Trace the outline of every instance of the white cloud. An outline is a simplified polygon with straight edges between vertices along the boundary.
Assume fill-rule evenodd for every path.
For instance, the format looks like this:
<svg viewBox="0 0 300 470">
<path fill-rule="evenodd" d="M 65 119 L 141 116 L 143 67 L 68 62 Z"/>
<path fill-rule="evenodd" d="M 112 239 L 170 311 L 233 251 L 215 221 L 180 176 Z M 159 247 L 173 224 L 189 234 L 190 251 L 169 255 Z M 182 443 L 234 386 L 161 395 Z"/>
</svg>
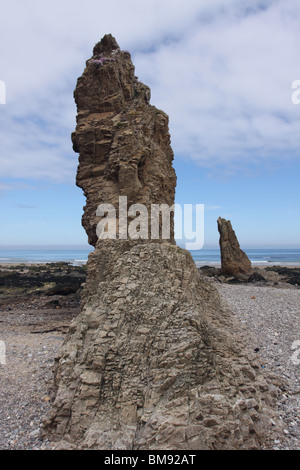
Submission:
<svg viewBox="0 0 300 470">
<path fill-rule="evenodd" d="M 164 46 L 150 57 L 151 67 L 147 67 L 148 57 L 143 54 L 137 55 L 137 65 L 144 70 L 149 83 L 153 83 L 153 100 L 169 113 L 171 121 L 173 147 L 180 153 L 188 155 L 196 161 L 209 168 L 220 165 L 255 163 L 257 159 L 283 159 L 287 156 L 299 156 L 300 136 L 299 132 L 300 116 L 300 107 L 291 104 L 292 82 L 300 73 L 298 62 L 298 47 L 300 35 L 296 21 L 300 11 L 299 5 L 292 1 L 277 2 L 268 10 L 252 15 L 241 17 L 237 21 L 234 10 L 225 20 L 216 16 L 215 20 L 187 34 L 179 44 Z"/>
<path fill-rule="evenodd" d="M 76 112 L 73 95 L 77 77 L 82 73 L 86 59 L 91 56 L 94 44 L 105 34 L 111 32 L 116 38 L 122 48 L 132 50 L 137 76 L 152 88 L 152 103 L 169 114 L 172 143 L 175 154 L 187 156 L 212 171 L 221 166 L 229 174 L 247 166 L 265 161 L 299 157 L 300 139 L 300 106 L 291 104 L 292 82 L 300 78 L 299 57 L 300 32 L 299 28 L 300 8 L 298 0 L 230 0 L 190 1 L 166 0 L 135 0 L 103 2 L 98 0 L 72 1 L 3 0 L 1 8 L 0 26 L 1 78 L 6 84 L 6 104 L 0 107 L 1 146 L 0 151 L 0 177 L 47 179 L 58 181 L 69 181 L 75 178 L 77 156 L 72 151 L 70 135 L 75 125 Z"/>
</svg>

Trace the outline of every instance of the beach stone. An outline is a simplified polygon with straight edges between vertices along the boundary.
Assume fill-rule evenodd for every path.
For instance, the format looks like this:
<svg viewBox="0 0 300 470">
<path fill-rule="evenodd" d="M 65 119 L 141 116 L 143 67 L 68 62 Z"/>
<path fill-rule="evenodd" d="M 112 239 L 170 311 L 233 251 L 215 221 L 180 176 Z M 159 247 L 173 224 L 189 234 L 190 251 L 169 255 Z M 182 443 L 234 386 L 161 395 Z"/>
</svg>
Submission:
<svg viewBox="0 0 300 470">
<path fill-rule="evenodd" d="M 250 276 L 249 275 L 248 282 L 266 282 L 266 281 L 265 277 L 261 274 L 257 272 L 253 272 Z"/>
<path fill-rule="evenodd" d="M 93 60 L 107 59 L 100 66 L 90 61 L 76 84 L 75 97 L 78 111 L 76 132 L 73 136 L 74 150 L 80 153 L 77 182 L 83 189 L 87 199 L 82 223 L 95 250 L 89 255 L 87 277 L 82 293 L 80 314 L 73 319 L 55 363 L 52 406 L 46 418 L 43 435 L 51 449 L 142 450 L 259 449 L 272 448 L 275 440 L 282 435 L 282 427 L 276 412 L 277 389 L 260 364 L 255 354 L 247 346 L 241 325 L 221 298 L 215 287 L 200 276 L 190 253 L 176 246 L 172 229 L 168 240 L 97 239 L 97 205 L 103 202 L 116 203 L 120 195 L 128 195 L 130 202 L 144 203 L 148 209 L 152 203 L 173 205 L 176 179 L 173 167 L 167 116 L 149 104 L 150 89 L 136 80 L 129 52 L 120 50 L 112 35 L 107 35 L 95 46 Z"/>
<path fill-rule="evenodd" d="M 290 430 L 291 435 L 299 439 L 300 437 L 300 426 L 298 425 L 294 425 L 292 428 L 291 432 Z"/>
<path fill-rule="evenodd" d="M 215 277 L 219 275 L 220 269 L 213 266 L 203 266 L 199 268 L 199 271 L 202 275 L 210 277 Z"/>
</svg>

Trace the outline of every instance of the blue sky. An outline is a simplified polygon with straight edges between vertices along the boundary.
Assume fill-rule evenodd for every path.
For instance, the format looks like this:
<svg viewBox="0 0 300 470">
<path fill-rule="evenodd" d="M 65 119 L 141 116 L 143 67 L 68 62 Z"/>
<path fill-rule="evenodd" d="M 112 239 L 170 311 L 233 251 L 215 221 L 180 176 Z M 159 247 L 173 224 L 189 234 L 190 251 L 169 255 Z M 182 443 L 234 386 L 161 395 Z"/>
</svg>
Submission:
<svg viewBox="0 0 300 470">
<path fill-rule="evenodd" d="M 1 6 L 0 29 L 0 79 L 6 84 L 6 104 L 0 104 L 0 199 L 1 221 L 0 245 L 87 245 L 87 238 L 81 226 L 82 208 L 85 202 L 82 191 L 74 185 L 78 155 L 73 152 L 70 136 L 75 127 L 76 109 L 73 97 L 73 91 L 96 42 L 106 33 L 113 33 L 122 49 L 130 49 L 138 78 L 152 88 L 151 103 L 169 114 L 172 146 L 175 154 L 174 164 L 178 180 L 175 201 L 180 204 L 205 204 L 205 245 L 218 245 L 217 220 L 219 216 L 230 219 L 243 247 L 260 246 L 283 246 L 300 247 L 299 186 L 300 162 L 300 106 L 292 102 L 292 83 L 300 78 L 300 5 L 298 0 L 186 0 L 103 1 L 51 0 L 3 0 Z"/>
</svg>

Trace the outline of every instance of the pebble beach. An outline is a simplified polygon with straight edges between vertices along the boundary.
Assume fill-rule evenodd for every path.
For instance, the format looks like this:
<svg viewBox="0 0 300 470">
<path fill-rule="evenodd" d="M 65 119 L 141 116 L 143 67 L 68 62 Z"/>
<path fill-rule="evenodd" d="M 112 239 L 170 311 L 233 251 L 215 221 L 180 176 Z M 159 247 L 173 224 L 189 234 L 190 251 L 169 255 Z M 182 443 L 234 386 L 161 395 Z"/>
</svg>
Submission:
<svg viewBox="0 0 300 470">
<path fill-rule="evenodd" d="M 300 289 L 289 287 L 274 287 L 238 285 L 223 285 L 218 286 L 219 293 L 231 307 L 234 315 L 244 324 L 248 332 L 248 339 L 252 349 L 260 356 L 263 367 L 281 377 L 286 384 L 278 403 L 279 414 L 284 424 L 284 431 L 286 442 L 274 442 L 274 450 L 300 450 Z"/>
<path fill-rule="evenodd" d="M 0 308 L 0 339 L 2 347 L 0 370 L 0 449 L 21 450 L 41 450 L 45 444 L 41 437 L 43 421 L 51 405 L 52 375 L 52 368 L 55 358 L 73 317 L 79 313 L 79 291 L 64 295 L 50 283 L 39 287 L 40 291 L 26 292 L 15 289 L 13 296 L 9 289 L 0 288 L 1 293 Z M 300 450 L 300 442 L 300 290 L 298 286 L 279 282 L 274 272 L 267 283 L 241 284 L 228 284 L 213 278 L 207 278 L 208 282 L 213 283 L 222 297 L 231 307 L 233 313 L 248 331 L 248 341 L 250 346 L 260 358 L 262 365 L 266 370 L 276 373 L 284 382 L 278 402 L 278 412 L 284 424 L 284 439 L 274 442 L 273 450 Z"/>
</svg>

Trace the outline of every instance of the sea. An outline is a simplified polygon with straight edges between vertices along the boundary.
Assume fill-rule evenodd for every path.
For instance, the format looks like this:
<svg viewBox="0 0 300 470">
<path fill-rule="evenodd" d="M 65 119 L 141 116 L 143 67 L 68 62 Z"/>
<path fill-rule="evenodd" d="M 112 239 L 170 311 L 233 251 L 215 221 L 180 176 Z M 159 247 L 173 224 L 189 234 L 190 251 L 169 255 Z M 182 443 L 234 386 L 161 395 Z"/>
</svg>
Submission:
<svg viewBox="0 0 300 470">
<path fill-rule="evenodd" d="M 86 264 L 89 253 L 93 250 L 92 248 L 80 249 L 43 249 L 0 249 L 0 263 L 25 264 L 29 263 L 31 264 L 38 263 L 36 264 L 59 262 L 67 262 L 74 266 L 78 266 Z M 243 249 L 254 266 L 281 265 L 300 265 L 300 249 L 265 249 L 267 248 L 255 249 Z M 218 248 L 214 249 L 204 249 L 198 250 L 191 250 L 191 254 L 195 262 L 198 267 L 206 265 L 219 265 L 221 261 L 220 258 L 220 251 Z"/>
<path fill-rule="evenodd" d="M 281 249 L 254 248 L 250 249 L 242 249 L 247 255 L 253 266 L 284 265 L 300 265 L 300 249 Z M 197 266 L 210 265 L 218 265 L 221 263 L 220 250 L 216 249 L 210 250 L 204 249 L 202 250 L 195 250 L 191 251 L 192 256 Z"/>
</svg>

